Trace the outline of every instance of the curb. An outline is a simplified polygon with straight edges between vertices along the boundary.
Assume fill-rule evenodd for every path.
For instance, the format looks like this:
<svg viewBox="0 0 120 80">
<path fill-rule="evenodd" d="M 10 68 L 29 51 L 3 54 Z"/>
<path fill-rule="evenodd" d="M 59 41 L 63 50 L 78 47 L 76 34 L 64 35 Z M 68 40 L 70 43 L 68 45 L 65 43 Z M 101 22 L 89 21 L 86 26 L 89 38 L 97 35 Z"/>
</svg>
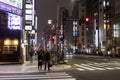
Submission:
<svg viewBox="0 0 120 80">
<path fill-rule="evenodd" d="M 55 64 L 51 67 L 51 71 L 58 71 L 67 69 L 71 69 L 69 68 L 73 67 L 67 64 Z M 31 69 L 30 71 L 34 70 L 33 69 L 37 69 L 37 63 L 27 63 L 22 65 L 27 69 L 29 66 L 29 69 Z M 35 71 L 36 71 L 37 70 L 35 70 Z"/>
<path fill-rule="evenodd" d="M 9 65 L 2 65 L 0 66 L 0 74 L 12 74 L 12 73 L 36 73 L 36 72 L 46 72 L 46 71 L 43 70 L 43 71 L 39 71 L 37 67 L 37 62 L 31 63 L 30 62 L 26 62 L 22 64 L 17 64 L 17 63 L 11 64 L 11 63 Z M 61 71 L 61 70 L 65 70 L 71 68 L 72 66 L 69 65 L 67 64 L 56 64 L 51 67 L 51 71 L 50 72 L 54 72 L 54 71 Z M 48 71 L 47 72 L 48 72 Z"/>
</svg>

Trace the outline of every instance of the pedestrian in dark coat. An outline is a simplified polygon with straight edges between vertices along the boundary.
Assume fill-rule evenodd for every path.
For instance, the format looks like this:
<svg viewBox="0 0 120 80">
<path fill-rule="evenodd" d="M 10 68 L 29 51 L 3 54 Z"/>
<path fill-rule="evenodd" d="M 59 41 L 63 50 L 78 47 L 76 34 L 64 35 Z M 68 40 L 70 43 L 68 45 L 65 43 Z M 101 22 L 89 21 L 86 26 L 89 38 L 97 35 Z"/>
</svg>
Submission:
<svg viewBox="0 0 120 80">
<path fill-rule="evenodd" d="M 44 59 L 45 63 L 44 69 L 45 71 L 47 67 L 49 71 L 50 69 L 50 65 L 49 67 L 50 61 L 50 54 L 47 50 L 44 55 Z"/>
<path fill-rule="evenodd" d="M 43 58 L 43 50 L 42 49 L 37 51 L 38 55 L 38 70 L 42 70 Z"/>
<path fill-rule="evenodd" d="M 34 50 L 32 48 L 29 53 L 30 55 L 30 62 L 33 63 L 33 58 Z"/>
</svg>

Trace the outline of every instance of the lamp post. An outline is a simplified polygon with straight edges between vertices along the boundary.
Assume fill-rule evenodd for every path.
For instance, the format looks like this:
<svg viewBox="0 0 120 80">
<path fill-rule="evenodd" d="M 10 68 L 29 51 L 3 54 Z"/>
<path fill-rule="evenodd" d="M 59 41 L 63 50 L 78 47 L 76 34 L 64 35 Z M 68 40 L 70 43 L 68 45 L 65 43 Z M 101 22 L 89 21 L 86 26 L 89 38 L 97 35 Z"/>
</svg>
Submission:
<svg viewBox="0 0 120 80">
<path fill-rule="evenodd" d="M 47 45 L 48 39 L 50 35 L 50 28 L 47 26 L 45 26 L 44 31 L 43 35 L 42 33 L 43 37 L 41 38 L 43 42 L 45 52 L 47 49 Z M 52 20 L 48 20 L 47 24 L 48 23 L 50 26 L 52 24 Z"/>
<path fill-rule="evenodd" d="M 56 21 L 57 19 L 56 26 L 56 51 L 58 54 L 58 32 L 59 20 L 59 0 L 57 0 L 57 10 Z"/>
</svg>

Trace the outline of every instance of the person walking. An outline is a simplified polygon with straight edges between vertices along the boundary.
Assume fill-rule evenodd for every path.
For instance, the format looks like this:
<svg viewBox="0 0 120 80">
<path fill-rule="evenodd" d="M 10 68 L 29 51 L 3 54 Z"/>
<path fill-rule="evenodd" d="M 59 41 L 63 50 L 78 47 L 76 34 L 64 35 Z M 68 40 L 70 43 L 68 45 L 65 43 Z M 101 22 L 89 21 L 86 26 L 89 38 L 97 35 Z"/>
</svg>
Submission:
<svg viewBox="0 0 120 80">
<path fill-rule="evenodd" d="M 47 67 L 49 72 L 50 70 L 50 54 L 47 50 L 44 54 L 44 59 L 45 63 L 44 68 L 45 72 Z"/>
<path fill-rule="evenodd" d="M 44 50 L 40 49 L 37 51 L 38 55 L 38 70 L 41 70 L 42 71 L 43 59 L 43 51 Z"/>
<path fill-rule="evenodd" d="M 32 48 L 29 53 L 30 55 L 30 62 L 33 63 L 33 58 L 34 50 Z"/>
</svg>

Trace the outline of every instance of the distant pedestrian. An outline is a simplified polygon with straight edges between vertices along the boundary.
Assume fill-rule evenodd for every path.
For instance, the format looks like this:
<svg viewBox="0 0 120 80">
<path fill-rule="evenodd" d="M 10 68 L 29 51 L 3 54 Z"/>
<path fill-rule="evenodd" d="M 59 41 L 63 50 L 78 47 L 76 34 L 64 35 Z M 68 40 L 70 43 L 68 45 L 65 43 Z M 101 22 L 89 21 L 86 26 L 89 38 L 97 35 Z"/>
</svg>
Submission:
<svg viewBox="0 0 120 80">
<path fill-rule="evenodd" d="M 30 62 L 33 63 L 33 58 L 34 50 L 32 48 L 29 53 L 30 55 Z"/>
<path fill-rule="evenodd" d="M 44 59 L 45 63 L 44 69 L 45 71 L 47 67 L 48 71 L 50 71 L 50 54 L 47 50 L 44 55 Z"/>
<path fill-rule="evenodd" d="M 44 50 L 40 49 L 37 51 L 38 57 L 38 70 L 42 70 L 43 60 L 43 51 Z"/>
</svg>

